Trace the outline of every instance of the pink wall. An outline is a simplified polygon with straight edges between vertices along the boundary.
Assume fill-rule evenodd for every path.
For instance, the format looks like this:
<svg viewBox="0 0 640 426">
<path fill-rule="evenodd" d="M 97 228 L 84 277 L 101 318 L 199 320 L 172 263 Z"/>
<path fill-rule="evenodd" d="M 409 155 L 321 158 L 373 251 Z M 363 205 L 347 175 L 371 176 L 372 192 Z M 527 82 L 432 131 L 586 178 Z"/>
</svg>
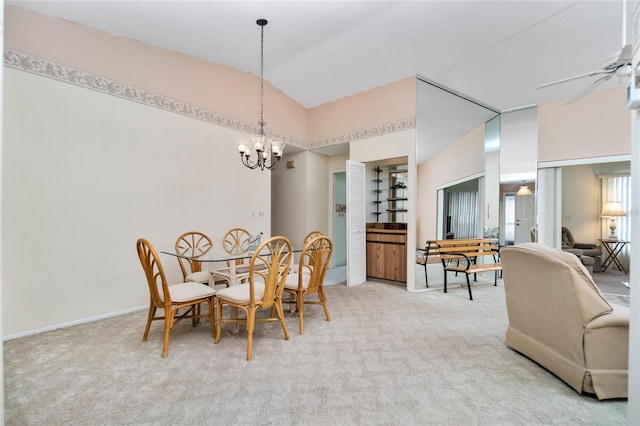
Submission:
<svg viewBox="0 0 640 426">
<path fill-rule="evenodd" d="M 309 140 L 332 136 L 412 117 L 416 116 L 416 77 L 412 76 L 395 82 L 313 108 L 309 110 Z"/>
<path fill-rule="evenodd" d="M 622 155 L 627 155 L 631 153 L 631 128 L 630 115 L 626 108 L 626 92 L 624 88 L 618 88 L 590 94 L 572 105 L 564 105 L 565 100 L 554 101 L 540 104 L 538 108 L 538 162 L 542 162 Z"/>
<path fill-rule="evenodd" d="M 5 47 L 133 86 L 204 108 L 208 110 L 251 123 L 259 122 L 259 80 L 257 76 L 187 55 L 156 47 L 103 31 L 55 18 L 48 17 L 19 7 L 5 5 L 4 39 Z M 265 120 L 268 124 L 268 129 L 280 131 L 297 138 L 307 139 L 307 110 L 270 84 L 265 83 Z"/>
<path fill-rule="evenodd" d="M 226 116 L 253 124 L 259 120 L 259 80 L 256 75 L 172 51 L 160 48 L 68 21 L 50 17 L 11 5 L 5 5 L 5 48 L 14 50 L 174 99 Z M 280 132 L 302 141 L 339 135 L 353 131 L 365 129 L 407 118 L 415 117 L 416 91 L 416 78 L 412 76 L 383 86 L 308 110 L 265 81 L 265 118 L 268 130 Z"/>
</svg>

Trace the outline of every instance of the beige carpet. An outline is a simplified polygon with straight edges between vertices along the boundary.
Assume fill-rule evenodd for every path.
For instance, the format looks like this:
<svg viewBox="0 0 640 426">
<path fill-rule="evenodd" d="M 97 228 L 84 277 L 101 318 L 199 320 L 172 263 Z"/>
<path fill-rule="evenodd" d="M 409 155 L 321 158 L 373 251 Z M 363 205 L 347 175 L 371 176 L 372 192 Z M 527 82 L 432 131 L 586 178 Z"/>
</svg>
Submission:
<svg viewBox="0 0 640 426">
<path fill-rule="evenodd" d="M 285 342 L 279 324 L 257 324 L 252 362 L 245 361 L 246 333 L 232 335 L 225 330 L 220 344 L 214 345 L 207 323 L 194 328 L 184 321 L 173 330 L 168 359 L 161 359 L 162 333 L 160 324 L 154 324 L 147 343 L 140 342 L 146 315 L 145 311 L 5 342 L 5 421 L 9 425 L 426 425 L 626 425 L 626 400 L 600 401 L 589 395 L 580 395 L 541 367 L 506 347 L 503 342 L 507 322 L 502 283 L 495 287 L 491 283 L 474 285 L 474 301 L 469 301 L 465 287 L 453 287 L 447 295 L 435 290 L 412 294 L 398 286 L 371 282 L 350 289 L 340 283 L 327 288 L 332 321 L 326 322 L 320 306 L 307 309 L 306 335 L 298 335 L 297 318 L 291 313 L 286 314 L 292 340 Z"/>
<path fill-rule="evenodd" d="M 630 292 L 629 287 L 630 276 L 615 268 L 608 268 L 605 272 L 595 273 L 593 275 L 594 281 L 598 287 L 602 292 L 607 293 L 629 296 Z"/>
</svg>

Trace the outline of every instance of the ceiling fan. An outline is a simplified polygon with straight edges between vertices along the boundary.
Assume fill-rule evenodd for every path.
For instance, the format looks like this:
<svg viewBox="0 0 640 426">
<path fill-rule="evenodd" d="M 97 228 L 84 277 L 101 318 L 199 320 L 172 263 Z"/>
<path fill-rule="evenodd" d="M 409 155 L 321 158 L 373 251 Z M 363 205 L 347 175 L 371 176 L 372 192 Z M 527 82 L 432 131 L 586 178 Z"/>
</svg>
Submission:
<svg viewBox="0 0 640 426">
<path fill-rule="evenodd" d="M 632 63 L 633 49 L 632 45 L 626 43 L 626 1 L 622 1 L 622 21 L 623 48 L 615 52 L 603 61 L 601 68 L 593 71 L 551 82 L 543 84 L 536 88 L 539 89 L 583 78 L 600 76 L 584 89 L 565 103 L 567 105 L 574 103 L 584 96 L 591 92 L 614 76 L 621 78 L 631 76 L 632 70 Z"/>
</svg>

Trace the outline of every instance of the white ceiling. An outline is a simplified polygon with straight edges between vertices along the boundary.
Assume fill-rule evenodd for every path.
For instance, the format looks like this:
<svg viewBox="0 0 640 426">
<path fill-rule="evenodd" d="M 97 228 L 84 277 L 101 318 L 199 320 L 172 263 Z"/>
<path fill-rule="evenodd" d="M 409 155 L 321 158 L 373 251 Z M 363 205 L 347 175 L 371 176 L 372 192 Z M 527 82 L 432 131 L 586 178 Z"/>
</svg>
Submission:
<svg viewBox="0 0 640 426">
<path fill-rule="evenodd" d="M 407 77 L 418 75 L 501 111 L 560 98 L 569 98 L 585 88 L 596 76 L 538 90 L 540 84 L 598 69 L 606 58 L 623 46 L 623 40 L 631 42 L 631 24 L 627 25 L 627 38 L 622 35 L 622 1 L 475 1 L 6 1 L 18 6 L 83 24 L 151 44 L 258 74 L 260 31 L 255 19 L 266 18 L 270 22 L 265 28 L 265 79 L 306 107 L 313 107 Z M 597 90 L 626 85 L 628 78 L 613 78 Z M 629 1 L 627 5 L 629 23 L 638 1 Z"/>
</svg>

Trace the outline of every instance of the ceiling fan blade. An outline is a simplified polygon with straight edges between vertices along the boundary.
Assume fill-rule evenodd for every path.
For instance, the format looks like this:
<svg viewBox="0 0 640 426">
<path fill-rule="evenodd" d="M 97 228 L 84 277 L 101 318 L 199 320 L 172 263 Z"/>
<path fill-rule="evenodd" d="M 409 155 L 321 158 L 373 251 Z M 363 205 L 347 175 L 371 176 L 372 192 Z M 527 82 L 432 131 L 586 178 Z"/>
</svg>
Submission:
<svg viewBox="0 0 640 426">
<path fill-rule="evenodd" d="M 627 44 L 619 51 L 613 54 L 605 60 L 602 64 L 602 68 L 605 70 L 613 70 L 618 68 L 621 66 L 631 63 L 632 58 L 633 54 L 633 49 L 631 44 Z"/>
<path fill-rule="evenodd" d="M 568 105 L 572 104 L 576 102 L 583 97 L 588 94 L 607 81 L 613 76 L 613 74 L 609 74 L 595 81 L 584 89 L 584 90 L 577 95 L 569 99 L 564 105 Z"/>
<path fill-rule="evenodd" d="M 567 82 L 582 78 L 595 76 L 601 74 L 610 74 L 614 71 L 604 69 L 600 69 L 594 71 L 574 76 L 559 80 L 543 84 L 537 87 L 537 89 L 545 88 L 550 86 Z"/>
<path fill-rule="evenodd" d="M 631 60 L 633 56 L 633 48 L 631 44 L 626 44 L 622 49 L 619 56 L 618 61 L 619 62 L 626 62 L 624 63 L 631 61 Z"/>
</svg>

